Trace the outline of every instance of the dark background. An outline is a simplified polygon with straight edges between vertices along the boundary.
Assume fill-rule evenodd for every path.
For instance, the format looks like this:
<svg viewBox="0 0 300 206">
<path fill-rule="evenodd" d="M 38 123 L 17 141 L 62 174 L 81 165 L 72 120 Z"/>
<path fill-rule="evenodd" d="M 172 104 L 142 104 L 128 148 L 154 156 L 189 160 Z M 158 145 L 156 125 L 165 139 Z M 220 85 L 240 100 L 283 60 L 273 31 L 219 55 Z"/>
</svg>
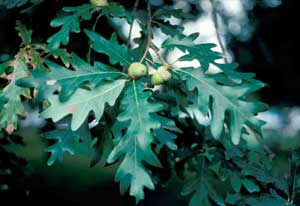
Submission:
<svg viewBox="0 0 300 206">
<path fill-rule="evenodd" d="M 296 0 L 285 0 L 278 8 L 271 8 L 257 4 L 249 14 L 250 19 L 257 26 L 249 41 L 239 41 L 234 35 L 228 46 L 234 54 L 236 60 L 240 65 L 239 70 L 256 73 L 258 79 L 269 85 L 260 92 L 262 100 L 272 106 L 296 106 L 300 104 L 299 86 L 300 74 L 296 66 L 297 50 L 296 46 L 298 42 L 296 38 L 298 27 Z M 30 175 L 22 174 L 22 169 L 11 177 L 12 189 L 5 192 L 0 192 L 0 199 L 2 203 L 6 200 L 11 203 L 22 201 L 24 205 L 30 203 L 47 204 L 59 204 L 90 205 L 94 204 L 101 205 L 111 205 L 134 204 L 133 199 L 126 195 L 120 198 L 118 184 L 113 183 L 113 171 L 109 176 L 101 170 L 89 168 L 75 172 L 62 164 L 58 164 L 53 167 L 47 167 L 44 159 L 37 163 L 35 159 L 29 169 Z M 82 1 L 74 1 L 48 0 L 34 9 L 32 14 L 19 14 L 20 8 L 8 10 L 4 8 L 0 9 L 0 54 L 7 54 L 11 57 L 19 50 L 20 40 L 14 28 L 16 20 L 20 20 L 34 31 L 35 41 L 44 41 L 57 30 L 48 26 L 50 22 L 63 5 L 80 5 Z M 179 182 L 172 182 L 170 187 L 164 188 L 157 186 L 156 192 L 147 192 L 143 205 L 187 205 L 188 198 L 179 196 L 180 190 Z M 86 51 L 80 51 L 81 39 L 72 35 L 70 43 L 83 54 Z M 97 180 L 93 184 L 81 184 L 88 178 L 90 173 L 95 173 L 99 171 Z M 101 33 L 108 37 L 111 32 L 110 28 L 101 27 Z M 120 1 L 126 7 L 130 8 L 134 1 Z M 1 159 L 12 155 L 0 150 Z M 193 13 L 202 13 L 193 5 Z M 106 175 L 106 180 L 101 180 L 101 175 Z M 172 4 L 172 1 L 164 1 L 168 4 Z M 114 167 L 107 170 L 115 171 Z M 39 168 L 37 173 L 33 168 Z"/>
</svg>

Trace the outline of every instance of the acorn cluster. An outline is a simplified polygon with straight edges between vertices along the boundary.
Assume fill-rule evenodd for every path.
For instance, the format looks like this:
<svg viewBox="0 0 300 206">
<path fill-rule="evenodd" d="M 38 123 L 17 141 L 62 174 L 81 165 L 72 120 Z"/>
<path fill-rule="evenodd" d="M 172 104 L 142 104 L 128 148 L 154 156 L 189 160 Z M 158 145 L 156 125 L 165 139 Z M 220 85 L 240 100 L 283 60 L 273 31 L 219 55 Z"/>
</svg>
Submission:
<svg viewBox="0 0 300 206">
<path fill-rule="evenodd" d="M 171 74 L 169 70 L 169 66 L 161 66 L 152 74 L 151 79 L 151 83 L 154 85 L 159 85 L 163 84 L 168 81 L 171 77 Z M 128 69 L 128 76 L 132 79 L 138 79 L 144 76 L 148 73 L 148 68 L 144 64 L 137 62 L 131 63 Z"/>
</svg>

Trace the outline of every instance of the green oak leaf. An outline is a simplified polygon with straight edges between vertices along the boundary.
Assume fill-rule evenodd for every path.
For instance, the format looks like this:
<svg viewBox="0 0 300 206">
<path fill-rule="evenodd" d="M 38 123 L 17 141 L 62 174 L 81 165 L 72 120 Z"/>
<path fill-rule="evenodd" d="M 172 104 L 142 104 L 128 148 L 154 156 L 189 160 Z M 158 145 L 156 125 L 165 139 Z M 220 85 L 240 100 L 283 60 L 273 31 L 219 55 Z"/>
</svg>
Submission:
<svg viewBox="0 0 300 206">
<path fill-rule="evenodd" d="M 207 205 L 212 205 L 209 200 L 212 200 L 215 204 L 216 205 L 221 206 L 225 206 L 225 203 L 223 199 L 220 194 L 218 194 L 217 188 L 215 188 L 212 182 L 212 179 L 215 179 L 215 175 L 214 177 L 211 172 L 207 169 L 205 165 L 206 163 L 205 157 L 201 157 L 199 161 L 198 170 L 196 176 L 196 177 L 191 178 L 184 186 L 182 191 L 182 195 L 187 195 L 192 193 L 193 194 L 189 204 L 190 206 Z"/>
<path fill-rule="evenodd" d="M 51 118 L 55 122 L 72 113 L 71 130 L 75 131 L 82 125 L 84 121 L 88 116 L 91 111 L 93 111 L 97 122 L 101 119 L 106 103 L 107 103 L 111 106 L 113 106 L 123 89 L 125 85 L 126 80 L 117 80 L 105 82 L 100 85 L 92 90 L 77 89 L 67 102 L 60 102 L 58 95 L 53 95 L 49 97 L 50 106 L 46 110 L 41 113 L 41 117 L 46 118 Z"/>
<path fill-rule="evenodd" d="M 80 130 L 74 131 L 70 130 L 69 128 L 65 128 L 57 129 L 53 131 L 46 133 L 45 135 L 48 140 L 53 140 L 56 142 L 46 148 L 45 151 L 50 153 L 50 156 L 47 162 L 47 165 L 50 166 L 54 164 L 57 160 L 61 162 L 62 162 L 66 153 L 68 153 L 71 155 L 77 154 L 88 155 L 90 154 L 91 146 L 91 139 L 87 124 L 82 124 L 84 125 L 78 129 Z"/>
<path fill-rule="evenodd" d="M 174 35 L 182 38 L 185 36 L 182 33 L 184 29 L 182 26 L 177 25 L 173 25 L 167 22 L 162 23 L 157 21 L 152 22 L 157 26 L 157 28 L 161 30 L 164 34 L 168 35 L 173 38 Z"/>
<path fill-rule="evenodd" d="M 268 163 L 259 162 L 262 158 L 258 160 L 255 162 L 245 162 L 243 158 L 234 158 L 233 160 L 236 165 L 241 169 L 241 174 L 245 176 L 251 176 L 261 183 L 270 184 L 268 183 L 274 184 L 282 191 L 286 194 L 288 194 L 288 187 L 287 183 L 284 178 L 284 176 L 275 176 L 273 175 L 271 170 L 269 170 L 264 166 Z M 245 185 L 243 181 L 244 187 Z"/>
<path fill-rule="evenodd" d="M 10 80 L 9 84 L 0 91 L 0 100 L 1 104 L 0 113 L 0 130 L 4 129 L 10 134 L 17 128 L 18 120 L 18 115 L 24 115 L 25 111 L 21 98 L 21 96 L 29 97 L 29 90 L 25 88 L 20 87 L 16 85 L 16 81 L 21 78 L 27 75 L 28 69 L 25 62 L 24 53 L 25 51 L 21 50 L 21 52 L 16 56 L 15 60 L 10 62 L 9 66 L 13 67 L 13 71 L 6 77 Z"/>
<path fill-rule="evenodd" d="M 176 126 L 174 121 L 173 120 L 163 116 L 157 115 L 155 113 L 155 118 L 160 121 L 161 125 L 161 127 L 153 130 L 153 132 L 156 138 L 160 144 L 159 147 L 160 148 L 164 146 L 166 146 L 171 150 L 177 150 L 177 146 L 174 141 L 177 137 L 177 135 L 170 131 L 176 131 L 176 132 L 180 131 Z"/>
<path fill-rule="evenodd" d="M 101 14 L 104 15 L 113 17 L 126 18 L 127 22 L 130 23 L 133 21 L 133 18 L 130 12 L 129 12 L 120 4 L 114 2 L 110 2 L 109 4 L 101 8 Z"/>
<path fill-rule="evenodd" d="M 57 48 L 59 49 L 51 50 L 51 53 L 56 59 L 59 58 L 65 66 L 66 67 L 68 68 L 70 66 L 71 62 L 71 56 L 66 49 L 65 49 Z"/>
<path fill-rule="evenodd" d="M 45 0 L 0 0 L 0 6 L 3 6 L 9 9 L 15 8 L 16 7 L 20 7 L 29 2 L 31 2 L 33 5 L 34 6 L 39 4 L 43 2 Z"/>
<path fill-rule="evenodd" d="M 22 40 L 22 41 L 25 45 L 29 45 L 31 42 L 32 30 L 28 30 L 26 26 L 24 25 L 19 21 L 17 21 L 15 29 L 19 32 L 18 34 Z"/>
<path fill-rule="evenodd" d="M 4 63 L 0 63 L 0 75 L 2 75 L 5 71 L 8 66 L 9 66 L 9 62 L 2 62 Z"/>
<path fill-rule="evenodd" d="M 253 78 L 255 75 L 251 73 L 243 73 L 236 71 L 238 64 L 236 63 L 228 63 L 224 64 L 222 63 L 218 63 L 215 61 L 223 58 L 223 54 L 212 50 L 217 45 L 209 43 L 201 44 L 196 44 L 195 41 L 199 34 L 195 33 L 188 36 L 181 36 L 177 35 L 173 37 L 167 39 L 163 42 L 162 47 L 171 50 L 177 48 L 185 53 L 186 51 L 189 53 L 180 57 L 179 60 L 184 61 L 191 61 L 196 59 L 201 63 L 201 67 L 206 70 L 208 69 L 210 64 L 214 65 L 219 68 L 222 72 L 226 74 L 228 78 L 236 83 L 240 83 L 245 80 L 249 82 L 257 83 Z"/>
<path fill-rule="evenodd" d="M 216 46 L 217 45 L 209 43 L 205 44 L 196 44 L 194 43 L 195 39 L 200 35 L 197 33 L 195 33 L 188 36 L 180 37 L 176 36 L 171 38 L 166 39 L 162 44 L 162 48 L 165 48 L 170 50 L 176 48 L 184 52 L 188 51 L 188 54 L 184 55 L 180 58 L 180 60 L 185 61 L 190 61 L 196 59 L 200 62 L 202 67 L 206 69 L 208 69 L 210 63 L 216 62 L 214 61 L 220 59 L 224 56 L 221 53 L 210 50 Z"/>
<path fill-rule="evenodd" d="M 185 12 L 181 9 L 175 9 L 171 7 L 169 7 L 165 6 L 155 11 L 152 18 L 155 19 L 162 19 L 174 17 L 176 18 L 183 19 L 192 18 L 193 16 L 189 13 Z"/>
<path fill-rule="evenodd" d="M 87 63 L 73 52 L 72 57 L 72 66 L 74 70 L 67 69 L 61 66 L 50 61 L 47 61 L 47 65 L 51 72 L 49 73 L 45 73 L 45 78 L 48 84 L 55 84 L 61 86 L 61 90 L 59 94 L 60 101 L 65 101 L 70 98 L 70 97 L 76 90 L 78 88 L 88 82 L 98 86 L 101 81 L 106 80 L 110 80 L 120 76 L 126 77 L 127 75 L 114 69 L 111 67 L 100 62 L 95 62 L 93 66 Z"/>
<path fill-rule="evenodd" d="M 230 181 L 231 185 L 235 192 L 240 192 L 241 187 L 242 185 L 242 181 L 239 175 L 235 173 L 231 173 L 233 174 L 230 176 Z"/>
<path fill-rule="evenodd" d="M 261 128 L 264 122 L 256 118 L 256 114 L 266 109 L 266 105 L 260 102 L 249 102 L 245 97 L 251 93 L 261 88 L 264 84 L 253 84 L 247 83 L 239 85 L 230 86 L 218 84 L 214 75 L 205 74 L 201 69 L 187 68 L 175 69 L 174 71 L 179 77 L 181 79 L 185 81 L 189 91 L 197 90 L 197 101 L 195 101 L 195 105 L 197 105 L 202 113 L 206 114 L 210 113 L 211 117 L 211 121 L 210 126 L 212 135 L 217 139 L 220 139 L 224 127 L 224 123 L 226 123 L 230 133 L 233 143 L 238 144 L 240 140 L 241 134 L 244 127 L 248 127 L 261 134 Z M 225 120 L 225 116 L 228 116 L 228 121 Z"/>
<path fill-rule="evenodd" d="M 112 139 L 111 124 L 103 126 L 99 132 L 100 136 L 100 137 L 96 139 L 97 141 L 96 143 L 95 141 L 93 156 L 92 154 L 92 159 L 90 165 L 92 167 L 99 163 L 100 163 L 101 167 L 105 165 L 110 154 L 114 147 Z"/>
<path fill-rule="evenodd" d="M 85 32 L 89 38 L 92 42 L 91 46 L 94 51 L 105 54 L 109 57 L 110 63 L 113 64 L 119 63 L 124 66 L 129 65 L 131 61 L 130 62 L 131 57 L 130 56 L 126 45 L 125 44 L 121 45 L 118 43 L 117 37 L 115 33 L 113 33 L 110 40 L 108 40 L 96 33 L 88 30 L 85 30 Z"/>
<path fill-rule="evenodd" d="M 232 205 L 236 205 L 237 202 L 242 198 L 240 194 L 239 193 L 233 194 L 228 193 L 226 197 L 225 202 Z"/>
<path fill-rule="evenodd" d="M 47 139 L 52 140 L 57 140 L 54 144 L 50 146 L 45 149 L 46 152 L 50 152 L 51 154 L 47 162 L 48 166 L 50 166 L 54 164 L 56 160 L 63 161 L 64 156 L 66 152 L 74 156 L 75 150 L 74 148 L 76 143 L 78 143 L 81 138 L 77 133 L 71 130 L 56 130 L 46 134 Z"/>
<path fill-rule="evenodd" d="M 163 106 L 160 103 L 150 102 L 151 93 L 143 91 L 146 89 L 142 82 L 131 81 L 133 82 L 126 88 L 125 95 L 121 102 L 122 111 L 117 118 L 118 122 L 125 125 L 127 129 L 123 137 L 117 137 L 118 142 L 116 146 L 113 150 L 108 159 L 108 163 L 112 163 L 121 157 L 125 156 L 117 171 L 115 180 L 120 182 L 120 187 L 121 193 L 126 192 L 128 188 L 131 188 L 129 192 L 131 196 L 135 196 L 137 203 L 144 198 L 144 187 L 153 190 L 154 188 L 154 184 L 148 171 L 143 164 L 143 162 L 155 166 L 160 167 L 160 162 L 152 150 L 150 145 L 154 142 L 154 137 L 151 130 L 161 127 L 161 123 L 155 116 L 151 115 L 162 110 Z"/>
<path fill-rule="evenodd" d="M 258 197 L 251 197 L 246 199 L 245 202 L 247 205 L 252 206 L 281 206 L 285 205 L 288 206 L 292 206 L 292 204 L 290 202 L 279 195 L 277 194 L 275 190 L 271 189 L 270 192 L 270 194 L 264 193 L 266 194 L 262 194 Z"/>
<path fill-rule="evenodd" d="M 259 186 L 254 182 L 256 181 L 253 181 L 253 180 L 249 178 L 246 178 L 242 180 L 242 182 L 244 186 L 248 191 L 248 192 L 252 193 L 255 192 L 259 192 L 260 190 Z"/>
<path fill-rule="evenodd" d="M 66 45 L 69 43 L 69 39 L 70 33 L 79 33 L 81 29 L 80 28 L 80 21 L 81 19 L 86 20 L 90 20 L 92 16 L 91 10 L 95 8 L 92 5 L 88 4 L 83 4 L 83 5 L 75 7 L 64 7 L 63 10 L 65 14 L 58 17 L 51 21 L 50 25 L 53 27 L 61 27 L 59 31 L 50 37 L 47 41 L 49 44 L 49 48 L 52 50 L 59 48 L 61 44 Z"/>
<path fill-rule="evenodd" d="M 65 67 L 48 60 L 46 61 L 46 65 L 49 71 L 40 71 L 32 70 L 30 73 L 30 77 L 19 80 L 17 84 L 27 87 L 33 88 L 37 88 L 39 92 L 38 94 L 38 98 L 41 99 L 47 98 L 48 95 L 52 93 L 50 91 L 58 87 L 60 88 L 59 98 L 61 102 L 67 101 L 74 92 L 79 88 L 88 84 L 94 87 L 98 86 L 102 81 L 109 80 L 122 76 L 127 77 L 125 73 L 120 72 L 111 67 L 100 62 L 94 62 L 94 65 L 90 65 L 78 56 L 72 52 L 70 59 L 66 61 L 72 65 L 72 69 L 66 68 Z"/>
</svg>

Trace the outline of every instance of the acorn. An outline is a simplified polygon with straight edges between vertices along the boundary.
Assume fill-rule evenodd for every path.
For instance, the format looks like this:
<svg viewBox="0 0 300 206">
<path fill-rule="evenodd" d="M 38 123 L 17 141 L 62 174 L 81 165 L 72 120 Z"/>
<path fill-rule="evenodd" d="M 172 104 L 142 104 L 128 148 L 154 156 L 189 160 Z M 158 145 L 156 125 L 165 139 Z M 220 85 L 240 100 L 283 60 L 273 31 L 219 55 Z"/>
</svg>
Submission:
<svg viewBox="0 0 300 206">
<path fill-rule="evenodd" d="M 107 0 L 90 0 L 90 2 L 93 6 L 97 6 L 97 7 L 101 6 L 105 6 L 109 3 L 108 2 Z"/>
<path fill-rule="evenodd" d="M 146 75 L 148 71 L 147 67 L 145 65 L 138 62 L 135 62 L 131 64 L 130 65 L 128 69 L 128 74 L 131 79 L 137 79 L 141 77 Z"/>
<path fill-rule="evenodd" d="M 170 79 L 171 78 L 171 74 L 169 70 L 168 71 L 168 66 L 160 66 L 154 73 L 151 78 L 151 83 L 154 85 L 159 85 L 164 83 Z"/>
</svg>

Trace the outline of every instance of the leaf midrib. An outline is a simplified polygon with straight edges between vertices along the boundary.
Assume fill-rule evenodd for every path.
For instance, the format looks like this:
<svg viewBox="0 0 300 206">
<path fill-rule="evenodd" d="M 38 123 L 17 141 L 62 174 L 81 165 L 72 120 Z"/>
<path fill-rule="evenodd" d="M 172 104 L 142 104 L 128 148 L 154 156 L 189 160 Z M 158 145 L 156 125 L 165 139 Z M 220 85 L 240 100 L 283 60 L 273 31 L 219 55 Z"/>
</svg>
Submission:
<svg viewBox="0 0 300 206">
<path fill-rule="evenodd" d="M 73 75 L 65 77 L 54 79 L 52 79 L 58 81 L 65 80 L 75 78 L 75 80 L 81 77 L 90 76 L 97 75 L 114 74 L 119 74 L 124 76 L 128 76 L 121 72 L 104 72 L 98 71 L 100 72 L 96 72 L 85 74 L 81 74 Z"/>
<path fill-rule="evenodd" d="M 141 129 L 141 123 L 142 123 L 141 119 L 141 115 L 140 113 L 138 97 L 136 89 L 135 81 L 133 81 L 133 86 L 135 101 L 136 106 L 138 115 L 138 121 Z M 137 165 L 138 164 L 137 161 L 137 140 L 138 136 L 134 137 L 134 145 L 135 143 L 134 148 L 134 174 L 133 179 L 134 177 L 134 182 L 136 181 L 136 177 Z"/>
<path fill-rule="evenodd" d="M 126 80 L 122 81 L 115 86 L 109 89 L 94 96 L 82 101 L 72 104 L 69 104 L 72 105 L 79 105 L 83 103 L 85 104 L 93 99 L 98 98 L 98 97 L 110 92 L 118 87 L 119 87 L 123 84 L 124 84 L 125 81 Z M 69 105 L 65 105 L 68 106 L 69 106 Z"/>
<path fill-rule="evenodd" d="M 234 104 L 224 95 L 221 93 L 216 89 L 205 81 L 199 78 L 193 74 L 188 72 L 181 69 L 176 69 L 178 70 L 174 70 L 176 71 L 174 72 L 179 71 L 188 75 L 199 81 L 204 85 L 212 90 L 220 96 L 234 108 L 235 108 L 236 112 L 237 110 L 238 112 L 243 118 L 244 119 L 248 120 L 248 116 L 247 118 L 242 111 Z"/>
</svg>

